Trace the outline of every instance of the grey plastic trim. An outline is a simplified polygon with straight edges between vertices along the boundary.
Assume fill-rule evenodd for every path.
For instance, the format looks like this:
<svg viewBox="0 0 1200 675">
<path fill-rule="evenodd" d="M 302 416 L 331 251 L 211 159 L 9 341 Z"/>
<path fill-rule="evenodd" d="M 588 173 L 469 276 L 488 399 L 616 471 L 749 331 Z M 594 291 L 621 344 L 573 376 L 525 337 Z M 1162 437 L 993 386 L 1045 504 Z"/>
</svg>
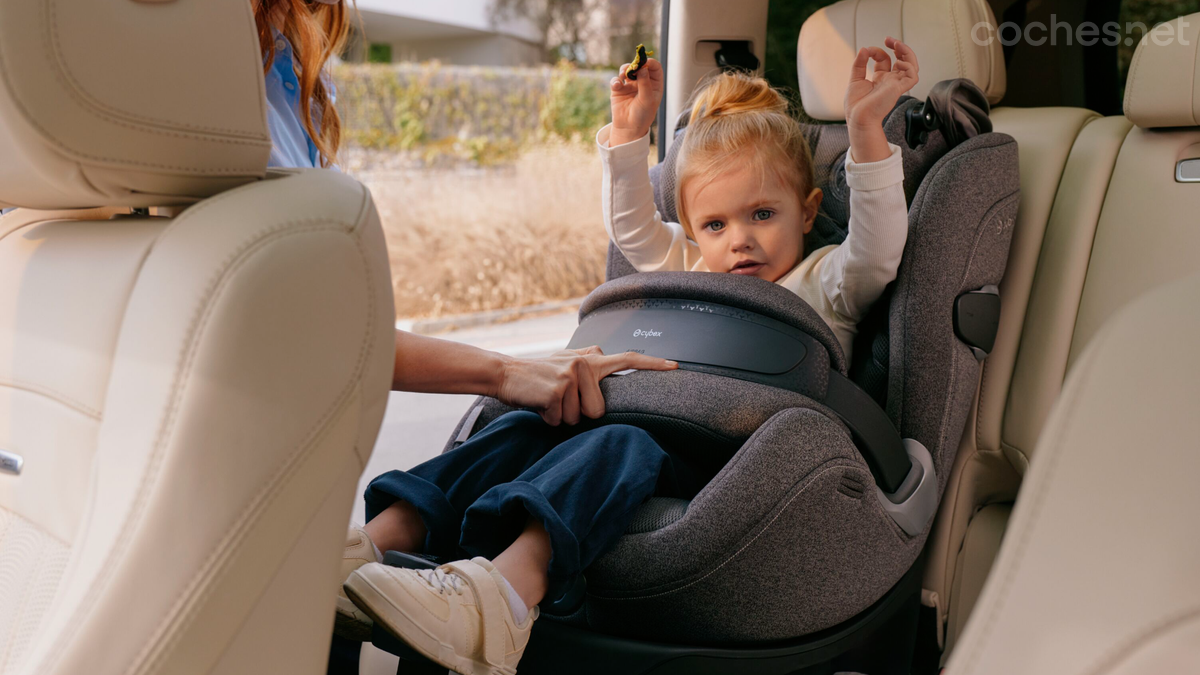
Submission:
<svg viewBox="0 0 1200 675">
<path fill-rule="evenodd" d="M 1176 165 L 1175 178 L 1176 182 L 1185 183 L 1191 183 L 1200 182 L 1200 158 L 1192 158 L 1178 161 Z"/>
<path fill-rule="evenodd" d="M 934 516 L 938 507 L 937 490 L 937 479 L 931 455 L 924 445 L 914 439 L 905 438 L 902 443 L 912 462 L 912 468 L 898 490 L 891 495 L 884 493 L 877 485 L 875 489 L 879 503 L 892 519 L 910 536 L 915 536 L 924 531 Z"/>
<path fill-rule="evenodd" d="M 454 440 L 453 445 L 457 446 L 469 439 L 478 420 L 485 407 L 481 404 L 474 407 L 465 419 L 458 434 Z"/>
<path fill-rule="evenodd" d="M 0 450 L 0 472 L 16 475 L 20 475 L 24 461 L 21 455 L 3 450 Z"/>
</svg>

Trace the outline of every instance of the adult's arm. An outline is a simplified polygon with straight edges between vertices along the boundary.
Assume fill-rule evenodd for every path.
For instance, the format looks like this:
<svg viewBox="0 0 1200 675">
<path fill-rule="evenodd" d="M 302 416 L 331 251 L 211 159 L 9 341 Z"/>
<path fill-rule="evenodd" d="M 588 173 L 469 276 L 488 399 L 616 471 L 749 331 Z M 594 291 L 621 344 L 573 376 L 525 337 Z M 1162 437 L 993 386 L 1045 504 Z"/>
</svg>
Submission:
<svg viewBox="0 0 1200 675">
<path fill-rule="evenodd" d="M 431 393 L 474 394 L 492 396 L 509 405 L 536 410 L 550 425 L 578 423 L 581 414 L 592 419 L 604 415 L 604 403 L 598 382 L 612 373 L 628 369 L 669 370 L 678 367 L 675 362 L 631 352 L 604 356 L 596 346 L 580 350 L 565 350 L 548 357 L 536 359 L 519 359 L 464 344 L 413 334 L 397 330 L 393 390 Z"/>
</svg>

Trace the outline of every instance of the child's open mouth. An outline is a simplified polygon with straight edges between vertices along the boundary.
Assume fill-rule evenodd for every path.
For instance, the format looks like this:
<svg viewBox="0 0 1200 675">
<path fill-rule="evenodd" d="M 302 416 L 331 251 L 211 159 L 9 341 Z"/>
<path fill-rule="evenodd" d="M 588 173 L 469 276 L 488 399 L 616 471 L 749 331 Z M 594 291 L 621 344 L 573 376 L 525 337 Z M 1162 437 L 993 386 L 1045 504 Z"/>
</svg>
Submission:
<svg viewBox="0 0 1200 675">
<path fill-rule="evenodd" d="M 765 266 L 765 263 L 758 262 L 751 260 L 745 260 L 734 265 L 730 272 L 735 274 L 750 275 L 754 275 Z"/>
</svg>

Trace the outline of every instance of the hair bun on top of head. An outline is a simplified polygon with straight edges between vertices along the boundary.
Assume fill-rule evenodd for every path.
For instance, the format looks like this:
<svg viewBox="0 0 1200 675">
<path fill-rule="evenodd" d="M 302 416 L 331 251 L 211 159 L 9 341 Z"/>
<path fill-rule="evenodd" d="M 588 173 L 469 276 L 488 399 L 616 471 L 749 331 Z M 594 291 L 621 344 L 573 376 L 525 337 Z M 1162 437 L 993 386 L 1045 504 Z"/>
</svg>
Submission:
<svg viewBox="0 0 1200 675">
<path fill-rule="evenodd" d="M 714 77 L 699 90 L 692 106 L 689 124 L 702 119 L 747 112 L 777 112 L 786 114 L 788 107 L 785 97 L 769 85 L 765 79 L 742 72 L 734 71 L 722 73 Z"/>
</svg>

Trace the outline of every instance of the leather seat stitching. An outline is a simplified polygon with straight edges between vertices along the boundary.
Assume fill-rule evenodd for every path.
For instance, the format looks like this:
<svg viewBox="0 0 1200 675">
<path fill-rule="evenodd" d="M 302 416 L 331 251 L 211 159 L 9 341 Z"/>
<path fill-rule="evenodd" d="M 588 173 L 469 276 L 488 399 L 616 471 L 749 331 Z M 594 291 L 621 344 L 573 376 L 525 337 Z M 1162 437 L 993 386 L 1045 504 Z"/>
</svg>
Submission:
<svg viewBox="0 0 1200 675">
<path fill-rule="evenodd" d="M 1130 115 L 1132 111 L 1133 95 L 1134 89 L 1138 81 L 1141 63 L 1145 50 L 1141 49 L 1142 44 L 1146 41 L 1148 34 L 1142 36 L 1131 65 L 1127 79 L 1127 84 L 1123 108 L 1126 115 Z"/>
<path fill-rule="evenodd" d="M 197 125 L 173 120 L 156 118 L 118 109 L 103 103 L 90 95 L 78 82 L 61 53 L 57 19 L 57 6 L 55 0 L 47 0 L 48 18 L 53 48 L 51 53 L 52 61 L 64 75 L 68 88 L 78 94 L 77 100 L 84 104 L 89 105 L 112 116 L 119 115 L 144 122 L 162 124 L 174 127 L 181 127 L 204 131 L 230 134 L 270 142 L 269 136 L 243 130 Z M 259 97 L 259 111 L 261 116 L 265 118 L 264 102 L 262 97 Z"/>
<path fill-rule="evenodd" d="M 371 352 L 371 327 L 376 319 L 375 294 L 368 292 L 368 310 L 359 357 L 351 378 L 330 407 L 306 435 L 310 439 L 300 444 L 262 491 L 250 503 L 228 531 L 226 540 L 218 545 L 201 566 L 201 571 L 177 598 L 161 624 L 173 630 L 169 636 L 159 636 L 157 655 L 145 657 L 146 653 L 155 647 L 155 640 L 151 639 L 136 661 L 148 660 L 141 670 L 152 669 L 155 662 L 168 657 L 171 650 L 195 619 L 202 605 L 200 600 L 204 589 L 219 581 L 223 568 L 236 546 L 245 536 L 287 482 L 287 478 L 299 472 L 311 458 L 313 448 L 319 446 L 330 429 L 346 412 L 346 406 L 360 390 L 361 378 Z M 354 241 L 365 270 L 371 267 L 360 236 L 354 236 Z M 320 231 L 326 228 L 310 228 L 281 235 L 279 240 L 291 234 L 306 234 Z M 369 193 L 364 189 L 363 204 L 369 203 Z M 358 224 L 362 224 L 360 208 Z"/>
<path fill-rule="evenodd" d="M 102 416 L 100 411 L 52 388 L 15 379 L 0 379 L 0 387 L 7 387 L 32 393 L 49 399 L 96 420 L 100 420 Z"/>
<path fill-rule="evenodd" d="M 1153 637 L 1160 636 L 1195 620 L 1200 617 L 1200 606 L 1194 604 L 1179 611 L 1159 617 L 1132 634 L 1123 642 L 1112 647 L 1099 658 L 1097 664 L 1091 671 L 1092 675 L 1099 675 L 1104 672 L 1110 671 L 1135 653 L 1138 647 L 1145 646 Z"/>
<path fill-rule="evenodd" d="M 957 77 L 967 77 L 966 70 L 963 63 L 963 58 L 961 40 L 959 33 L 958 13 L 957 2 L 951 0 L 947 3 L 950 5 L 951 28 L 951 34 L 954 39 L 957 73 Z"/>
<path fill-rule="evenodd" d="M 137 492 L 137 497 L 126 518 L 124 526 L 111 547 L 104 563 L 64 629 L 64 634 L 71 634 L 80 626 L 119 565 L 115 562 L 125 557 L 135 523 L 140 522 L 148 499 L 147 488 L 161 467 L 162 451 L 173 428 L 182 393 L 188 383 L 200 336 L 204 331 L 215 304 L 214 300 L 224 288 L 234 271 L 262 246 L 293 234 L 303 234 L 332 229 L 345 231 L 347 224 L 331 219 L 300 219 L 279 224 L 242 243 L 225 261 L 210 281 L 192 320 L 192 326 L 187 332 L 186 352 L 177 368 L 171 395 L 172 401 L 163 421 Z M 344 389 L 329 410 L 314 427 L 319 431 L 332 410 L 345 403 Z M 47 669 L 60 659 L 64 652 L 58 651 L 49 655 L 44 665 Z M 308 222 L 306 227 L 293 230 L 287 229 Z M 366 357 L 360 352 L 359 371 Z M 285 469 L 294 462 L 294 456 L 285 463 Z M 210 559 L 222 551 L 219 547 L 210 555 Z M 374 297 L 372 293 L 370 305 L 373 311 Z M 355 240 L 361 254 L 361 242 Z"/>
<path fill-rule="evenodd" d="M 1011 562 L 1000 581 L 995 601 L 991 603 L 980 630 L 980 638 L 974 641 L 973 648 L 964 659 L 963 672 L 970 672 L 979 658 L 981 647 L 989 642 L 988 638 L 995 626 L 1012 590 L 1028 549 L 1029 544 L 1040 520 L 1042 506 L 1052 486 L 1062 459 L 1069 447 L 1053 454 L 1046 460 L 1046 474 L 1035 494 L 1023 498 L 1029 509 L 1025 524 L 1014 547 Z M 1068 401 L 1061 422 L 1053 432 L 1054 436 L 1046 438 L 1046 447 L 1060 448 L 1075 420 L 1075 415 L 1084 396 L 1078 394 Z M 1078 392 L 1089 391 L 1088 384 L 1096 371 L 1090 362 L 1079 376 Z M 1110 331 L 1099 337 L 1093 354 L 1099 353 L 1114 332 Z"/>
<path fill-rule="evenodd" d="M 204 175 L 225 174 L 240 174 L 251 173 L 255 175 L 261 174 L 262 168 L 258 162 L 241 167 L 233 167 L 205 169 L 161 164 L 150 162 L 92 155 L 68 147 L 39 122 L 18 96 L 12 96 L 11 101 L 26 123 L 40 132 L 45 142 L 66 155 L 79 157 L 85 159 L 124 165 L 181 171 Z M 256 147 L 270 147 L 270 141 L 249 141 L 211 137 L 203 137 L 206 141 Z M 196 137 L 146 129 L 119 122 L 112 121 L 112 123 L 137 131 L 145 131 L 164 136 L 195 139 Z M 2 52 L 0 52 L 0 79 L 12 90 L 11 81 Z"/>
</svg>

